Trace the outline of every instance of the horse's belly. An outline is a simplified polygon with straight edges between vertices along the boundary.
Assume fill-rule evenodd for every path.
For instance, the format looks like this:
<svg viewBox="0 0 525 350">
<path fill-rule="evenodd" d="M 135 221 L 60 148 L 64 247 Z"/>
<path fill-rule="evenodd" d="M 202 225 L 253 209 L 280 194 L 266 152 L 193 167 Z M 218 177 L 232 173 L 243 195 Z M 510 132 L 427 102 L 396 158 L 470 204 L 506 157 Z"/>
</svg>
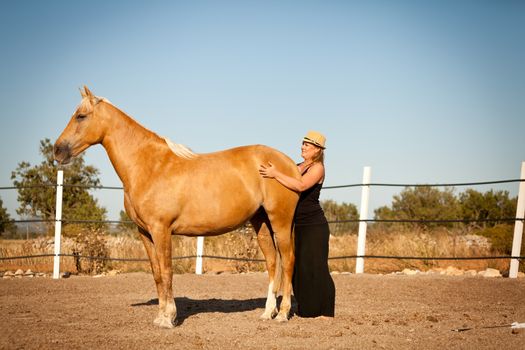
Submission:
<svg viewBox="0 0 525 350">
<path fill-rule="evenodd" d="M 233 220 L 225 221 L 224 219 L 208 220 L 201 220 L 197 219 L 190 222 L 182 220 L 177 221 L 173 224 L 171 229 L 173 234 L 194 236 L 201 235 L 205 236 L 210 235 L 218 235 L 232 231 L 237 228 L 244 224 L 249 218 L 249 217 L 240 220 Z"/>
<path fill-rule="evenodd" d="M 200 210 L 190 210 L 182 211 L 180 215 L 176 218 L 171 228 L 174 234 L 189 235 L 217 235 L 231 231 L 242 225 L 254 215 L 259 206 L 253 205 L 238 205 L 233 207 L 228 206 L 216 207 L 213 210 L 201 208 Z"/>
</svg>

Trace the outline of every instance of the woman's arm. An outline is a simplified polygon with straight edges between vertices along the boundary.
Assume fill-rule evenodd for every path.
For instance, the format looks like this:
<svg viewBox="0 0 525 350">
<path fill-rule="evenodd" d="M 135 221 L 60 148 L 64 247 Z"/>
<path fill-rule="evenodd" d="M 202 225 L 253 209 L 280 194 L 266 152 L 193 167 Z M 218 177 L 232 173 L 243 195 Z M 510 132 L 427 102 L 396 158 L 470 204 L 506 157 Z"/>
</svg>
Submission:
<svg viewBox="0 0 525 350">
<path fill-rule="evenodd" d="M 306 173 L 299 179 L 286 175 L 275 168 L 271 162 L 266 165 L 261 165 L 259 169 L 259 173 L 266 178 L 273 178 L 275 179 L 284 186 L 290 189 L 298 192 L 302 192 L 310 188 L 321 181 L 324 176 L 324 167 L 322 163 L 314 163 L 310 168 L 308 172 Z"/>
</svg>

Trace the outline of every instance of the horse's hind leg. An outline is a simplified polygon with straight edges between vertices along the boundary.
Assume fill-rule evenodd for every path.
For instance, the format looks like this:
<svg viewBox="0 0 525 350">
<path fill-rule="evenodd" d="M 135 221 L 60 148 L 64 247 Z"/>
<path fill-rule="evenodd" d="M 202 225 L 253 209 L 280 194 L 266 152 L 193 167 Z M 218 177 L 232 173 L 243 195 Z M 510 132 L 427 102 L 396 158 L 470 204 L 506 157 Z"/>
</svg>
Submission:
<svg viewBox="0 0 525 350">
<path fill-rule="evenodd" d="M 280 306 L 278 315 L 276 316 L 276 320 L 280 322 L 288 321 L 288 319 L 291 308 L 291 301 L 292 279 L 294 264 L 294 258 L 292 232 L 292 218 L 286 218 L 285 216 L 269 215 L 270 219 L 275 241 L 281 262 L 277 268 L 282 268 L 282 291 L 283 297 Z"/>
<path fill-rule="evenodd" d="M 265 257 L 267 270 L 268 271 L 269 281 L 265 310 L 259 318 L 266 320 L 271 319 L 277 315 L 277 307 L 276 294 L 279 288 L 280 282 L 280 267 L 277 266 L 277 256 L 275 246 L 272 237 L 268 219 L 265 212 L 261 210 L 250 220 L 257 234 L 258 243 Z"/>
</svg>

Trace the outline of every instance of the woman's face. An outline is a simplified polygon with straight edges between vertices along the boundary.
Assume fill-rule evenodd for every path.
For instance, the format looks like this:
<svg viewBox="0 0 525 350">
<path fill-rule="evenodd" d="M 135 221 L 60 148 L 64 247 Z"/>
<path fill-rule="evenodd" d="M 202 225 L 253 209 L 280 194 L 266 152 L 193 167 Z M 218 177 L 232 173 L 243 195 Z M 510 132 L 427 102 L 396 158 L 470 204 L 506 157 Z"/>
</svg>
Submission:
<svg viewBox="0 0 525 350">
<path fill-rule="evenodd" d="M 301 148 L 301 154 L 302 158 L 306 161 L 312 160 L 317 153 L 319 152 L 320 148 L 312 144 L 307 142 L 303 142 Z"/>
</svg>

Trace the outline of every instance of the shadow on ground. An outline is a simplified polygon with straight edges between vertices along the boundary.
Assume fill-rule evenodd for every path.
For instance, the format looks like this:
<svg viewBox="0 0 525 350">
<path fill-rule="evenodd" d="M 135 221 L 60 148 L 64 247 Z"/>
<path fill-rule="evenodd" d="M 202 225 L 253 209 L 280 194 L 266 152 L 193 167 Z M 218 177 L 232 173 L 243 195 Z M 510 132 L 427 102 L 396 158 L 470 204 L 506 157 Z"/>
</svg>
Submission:
<svg viewBox="0 0 525 350">
<path fill-rule="evenodd" d="M 216 312 L 223 313 L 235 313 L 248 311 L 252 311 L 258 309 L 264 309 L 266 301 L 266 298 L 258 298 L 241 300 L 233 299 L 192 299 L 185 297 L 178 297 L 174 299 L 177 309 L 177 324 L 180 325 L 188 318 L 194 315 L 204 313 L 212 313 Z M 156 298 L 146 302 L 131 304 L 132 307 L 136 307 L 158 305 L 158 299 Z"/>
</svg>

